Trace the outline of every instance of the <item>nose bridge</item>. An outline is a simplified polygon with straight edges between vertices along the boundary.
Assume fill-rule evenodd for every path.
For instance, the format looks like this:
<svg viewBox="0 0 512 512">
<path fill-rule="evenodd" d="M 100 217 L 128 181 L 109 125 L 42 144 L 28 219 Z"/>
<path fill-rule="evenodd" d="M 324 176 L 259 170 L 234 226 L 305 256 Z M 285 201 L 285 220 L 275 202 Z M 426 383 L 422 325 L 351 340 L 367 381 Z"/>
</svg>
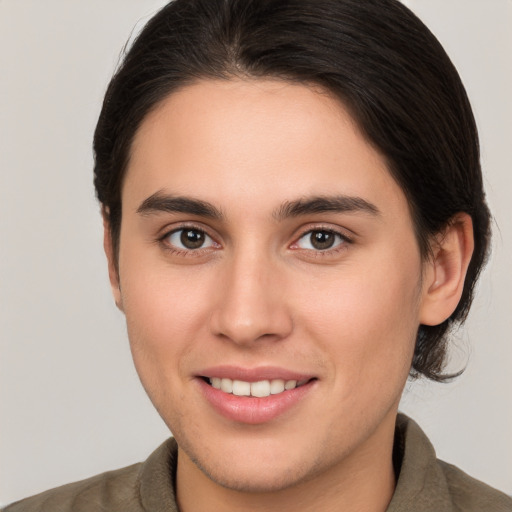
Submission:
<svg viewBox="0 0 512 512">
<path fill-rule="evenodd" d="M 224 270 L 220 286 L 218 299 L 212 312 L 211 327 L 214 333 L 228 338 L 238 344 L 246 344 L 261 339 L 262 337 L 278 339 L 285 337 L 290 331 L 292 327 L 292 323 L 283 292 L 283 284 L 279 267 L 275 259 L 264 251 L 253 248 L 245 247 L 233 252 L 231 257 Z"/>
</svg>

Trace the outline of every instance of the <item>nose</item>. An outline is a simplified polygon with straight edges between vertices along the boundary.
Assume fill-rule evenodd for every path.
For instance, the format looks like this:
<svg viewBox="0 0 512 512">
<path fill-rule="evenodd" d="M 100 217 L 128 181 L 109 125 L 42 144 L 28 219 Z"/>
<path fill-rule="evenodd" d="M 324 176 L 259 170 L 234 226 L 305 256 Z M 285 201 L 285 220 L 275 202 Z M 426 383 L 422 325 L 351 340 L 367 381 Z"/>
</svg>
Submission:
<svg viewBox="0 0 512 512">
<path fill-rule="evenodd" d="M 283 273 L 270 259 L 251 255 L 245 258 L 241 256 L 228 263 L 223 272 L 217 296 L 210 320 L 211 331 L 217 336 L 226 338 L 239 345 L 249 345 L 259 340 L 277 341 L 287 337 L 293 329 L 293 323 L 291 313 L 287 305 Z"/>
</svg>

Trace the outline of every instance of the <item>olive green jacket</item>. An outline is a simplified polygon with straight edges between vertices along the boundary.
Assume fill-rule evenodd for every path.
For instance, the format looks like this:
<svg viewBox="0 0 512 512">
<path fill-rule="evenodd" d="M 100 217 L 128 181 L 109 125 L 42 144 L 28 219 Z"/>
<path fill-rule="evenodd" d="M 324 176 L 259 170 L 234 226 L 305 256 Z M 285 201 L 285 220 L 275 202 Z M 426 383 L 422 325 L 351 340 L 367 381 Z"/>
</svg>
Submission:
<svg viewBox="0 0 512 512">
<path fill-rule="evenodd" d="M 512 498 L 472 478 L 457 468 L 437 459 L 433 448 L 427 437 L 415 422 L 402 415 L 398 415 L 395 445 L 395 465 L 399 474 L 397 487 L 386 512 L 512 512 Z M 177 454 L 177 443 L 171 438 L 159 447 L 145 462 L 102 474 L 79 482 L 69 484 L 17 502 L 6 507 L 3 512 L 178 512 L 174 491 Z"/>
</svg>

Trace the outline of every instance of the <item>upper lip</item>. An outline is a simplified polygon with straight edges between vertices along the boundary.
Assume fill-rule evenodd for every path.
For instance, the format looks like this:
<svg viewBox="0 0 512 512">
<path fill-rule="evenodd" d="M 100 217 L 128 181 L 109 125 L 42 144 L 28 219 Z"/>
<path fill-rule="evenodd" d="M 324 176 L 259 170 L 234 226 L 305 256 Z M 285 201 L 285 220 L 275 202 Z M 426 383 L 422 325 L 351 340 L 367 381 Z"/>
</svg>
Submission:
<svg viewBox="0 0 512 512">
<path fill-rule="evenodd" d="M 301 381 L 313 379 L 314 375 L 274 366 L 266 366 L 251 368 L 245 368 L 237 366 L 225 365 L 206 368 L 197 375 L 201 377 L 218 378 L 228 378 L 234 380 L 239 380 L 247 382 L 256 382 L 264 380 L 271 380 L 280 379 L 288 381 L 291 380 Z"/>
</svg>

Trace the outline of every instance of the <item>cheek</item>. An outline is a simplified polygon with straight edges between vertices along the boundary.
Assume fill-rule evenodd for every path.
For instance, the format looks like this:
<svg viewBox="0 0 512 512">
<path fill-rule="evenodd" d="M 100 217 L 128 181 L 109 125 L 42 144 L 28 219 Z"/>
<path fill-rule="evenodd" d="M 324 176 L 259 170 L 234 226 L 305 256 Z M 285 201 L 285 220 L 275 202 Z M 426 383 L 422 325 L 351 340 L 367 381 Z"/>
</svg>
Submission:
<svg viewBox="0 0 512 512">
<path fill-rule="evenodd" d="M 324 350 L 332 356 L 333 371 L 347 394 L 369 387 L 374 388 L 389 381 L 389 375 L 396 375 L 396 381 L 389 384 L 394 385 L 407 378 L 412 358 L 419 320 L 419 270 L 421 266 L 418 258 L 398 258 L 396 254 L 386 258 L 347 267 L 347 271 L 333 279 L 324 282 L 322 287 L 311 287 L 313 294 L 308 298 L 302 323 L 307 326 L 310 336 L 320 340 Z"/>
<path fill-rule="evenodd" d="M 120 270 L 123 307 L 125 313 L 129 339 L 135 365 L 142 381 L 148 392 L 152 389 L 166 389 L 167 380 L 177 379 L 184 375 L 180 365 L 187 361 L 187 355 L 193 351 L 199 340 L 203 338 L 202 332 L 207 324 L 207 307 L 210 294 L 207 278 L 190 277 L 190 267 L 171 271 L 168 266 L 159 264 L 154 261 L 144 261 L 144 257 L 126 257 Z"/>
<path fill-rule="evenodd" d="M 176 278 L 171 280 L 141 274 L 143 279 L 132 279 L 126 284 L 123 294 L 128 334 L 134 364 L 140 380 L 148 396 L 164 421 L 172 431 L 180 431 L 181 416 L 195 406 L 186 396 L 187 373 L 185 369 L 188 361 L 192 358 L 198 342 L 203 337 L 200 332 L 205 323 L 201 316 L 199 304 L 201 301 L 197 295 L 191 292 L 185 280 Z M 193 432 L 192 414 L 186 414 L 187 428 Z"/>
</svg>

